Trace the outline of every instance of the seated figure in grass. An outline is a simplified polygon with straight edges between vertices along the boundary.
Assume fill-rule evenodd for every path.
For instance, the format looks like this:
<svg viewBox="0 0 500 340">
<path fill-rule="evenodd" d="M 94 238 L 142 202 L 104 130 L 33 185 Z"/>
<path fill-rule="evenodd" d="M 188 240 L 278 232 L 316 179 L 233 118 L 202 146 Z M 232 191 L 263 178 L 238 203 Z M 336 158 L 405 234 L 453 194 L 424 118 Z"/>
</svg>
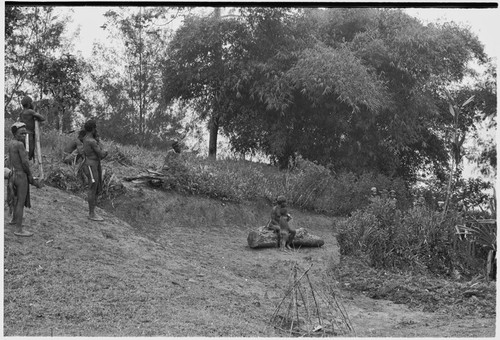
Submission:
<svg viewBox="0 0 500 340">
<path fill-rule="evenodd" d="M 277 204 L 272 208 L 270 221 L 268 223 L 267 227 L 272 230 L 276 231 L 278 234 L 278 243 L 280 250 L 291 249 L 291 246 L 296 233 L 296 231 L 290 227 L 288 222 L 292 219 L 290 214 L 288 214 L 286 200 L 285 196 L 279 196 L 277 200 Z"/>
</svg>

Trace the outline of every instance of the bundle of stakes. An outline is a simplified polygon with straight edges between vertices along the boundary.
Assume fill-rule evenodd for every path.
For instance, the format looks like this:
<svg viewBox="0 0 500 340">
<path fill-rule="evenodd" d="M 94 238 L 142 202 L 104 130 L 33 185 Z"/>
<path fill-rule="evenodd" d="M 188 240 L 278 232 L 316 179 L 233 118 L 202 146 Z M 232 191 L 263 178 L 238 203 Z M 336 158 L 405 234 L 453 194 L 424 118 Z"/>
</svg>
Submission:
<svg viewBox="0 0 500 340">
<path fill-rule="evenodd" d="M 299 268 L 296 262 L 291 266 L 289 285 L 285 291 L 285 295 L 277 306 L 270 320 L 271 325 L 279 331 L 289 336 L 304 337 L 302 336 L 315 337 L 327 337 L 344 335 L 355 332 L 348 315 L 344 307 L 341 303 L 332 289 L 325 291 L 315 290 L 308 274 L 313 264 L 299 276 Z"/>
</svg>

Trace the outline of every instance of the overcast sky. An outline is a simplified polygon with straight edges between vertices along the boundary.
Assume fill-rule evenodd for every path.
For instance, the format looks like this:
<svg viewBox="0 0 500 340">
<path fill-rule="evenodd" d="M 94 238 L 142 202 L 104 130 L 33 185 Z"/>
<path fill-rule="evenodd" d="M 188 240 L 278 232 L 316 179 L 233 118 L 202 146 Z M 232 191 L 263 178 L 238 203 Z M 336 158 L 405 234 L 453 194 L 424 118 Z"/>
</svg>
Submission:
<svg viewBox="0 0 500 340">
<path fill-rule="evenodd" d="M 430 22 L 437 22 L 454 21 L 469 26 L 474 33 L 477 34 L 480 40 L 485 46 L 485 50 L 488 55 L 492 57 L 498 57 L 498 46 L 500 42 L 498 37 L 498 33 L 500 26 L 500 11 L 497 9 L 437 9 L 409 8 L 404 10 L 409 14 L 417 17 L 425 23 Z M 103 15 L 109 7 L 73 7 L 74 13 L 73 31 L 79 24 L 81 27 L 81 32 L 80 41 L 75 41 L 76 49 L 81 51 L 84 57 L 89 57 L 92 49 L 92 45 L 95 40 L 105 41 L 106 36 L 100 27 L 104 22 Z"/>
</svg>

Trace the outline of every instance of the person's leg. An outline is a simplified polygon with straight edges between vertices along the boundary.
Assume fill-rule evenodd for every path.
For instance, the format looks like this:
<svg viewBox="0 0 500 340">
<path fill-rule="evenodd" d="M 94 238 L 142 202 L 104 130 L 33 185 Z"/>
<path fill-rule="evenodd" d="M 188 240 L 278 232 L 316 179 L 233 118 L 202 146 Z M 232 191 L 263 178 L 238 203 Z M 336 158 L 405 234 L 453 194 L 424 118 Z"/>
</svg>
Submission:
<svg viewBox="0 0 500 340">
<path fill-rule="evenodd" d="M 17 174 L 14 180 L 16 200 L 15 204 L 14 213 L 15 231 L 15 235 L 20 236 L 32 236 L 33 234 L 24 230 L 22 224 L 23 221 L 24 207 L 27 196 L 28 190 L 28 186 L 29 184 L 26 175 L 22 174 L 22 175 Z"/>
<path fill-rule="evenodd" d="M 88 173 L 88 178 L 90 178 L 88 193 L 89 216 L 89 219 L 96 221 L 103 221 L 104 219 L 100 216 L 95 213 L 96 203 L 97 205 L 97 198 L 98 186 L 97 179 L 98 181 L 97 173 L 95 170 L 96 167 L 89 168 L 86 164 L 85 167 L 89 170 L 85 173 Z M 94 179 L 94 182 L 91 181 Z M 92 171 L 92 175 L 91 172 L 89 172 Z"/>
<path fill-rule="evenodd" d="M 290 228 L 286 217 L 281 217 L 280 219 L 280 223 L 281 237 L 284 238 L 286 239 L 281 241 L 284 241 L 284 243 L 283 247 L 286 248 L 290 248 L 289 243 L 290 245 L 291 239 L 290 241 L 291 235 Z"/>
<path fill-rule="evenodd" d="M 10 222 L 8 223 L 11 225 L 15 225 L 15 212 L 16 200 L 14 184 L 13 181 L 15 180 L 11 177 L 9 177 L 7 185 L 7 202 L 9 209 L 9 216 L 13 216 Z M 13 174 L 9 175 L 13 177 Z"/>
<path fill-rule="evenodd" d="M 91 217 L 95 217 L 96 196 L 97 183 L 92 183 L 89 185 L 88 194 L 89 216 Z"/>
<path fill-rule="evenodd" d="M 288 247 L 291 248 L 293 240 L 294 240 L 296 234 L 296 230 L 289 227 L 289 230 Z"/>
</svg>

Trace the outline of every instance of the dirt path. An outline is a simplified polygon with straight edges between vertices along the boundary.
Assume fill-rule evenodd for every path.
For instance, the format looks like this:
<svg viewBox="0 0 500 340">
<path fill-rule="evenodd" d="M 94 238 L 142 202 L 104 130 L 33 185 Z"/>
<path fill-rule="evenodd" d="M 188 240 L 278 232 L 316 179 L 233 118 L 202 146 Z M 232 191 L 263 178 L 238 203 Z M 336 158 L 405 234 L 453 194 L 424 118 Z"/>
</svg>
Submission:
<svg viewBox="0 0 500 340">
<path fill-rule="evenodd" d="M 295 227 L 304 227 L 325 240 L 324 247 L 303 249 L 286 253 L 273 249 L 251 250 L 246 243 L 248 232 L 266 221 L 270 206 L 264 202 L 248 204 L 233 204 L 202 198 L 149 190 L 143 187 L 130 185 L 127 194 L 106 205 L 103 213 L 107 222 L 99 224 L 91 223 L 86 219 L 86 205 L 83 199 L 49 187 L 33 191 L 33 209 L 27 211 L 25 222 L 36 233 L 33 238 L 20 240 L 13 236 L 10 226 L 4 226 L 5 244 L 4 335 L 167 336 L 280 336 L 268 324 L 268 320 L 282 296 L 292 263 L 307 269 L 312 263 L 311 275 L 314 283 L 319 283 L 326 269 L 339 261 L 338 247 L 332 229 L 332 220 L 326 217 L 292 210 Z M 405 306 L 342 291 L 341 297 L 357 333 L 348 336 L 405 337 L 440 337 L 459 336 L 492 337 L 495 333 L 495 319 L 468 319 L 454 320 L 447 316 L 410 310 Z M 33 288 L 26 287 L 26 281 L 32 282 Z"/>
</svg>

